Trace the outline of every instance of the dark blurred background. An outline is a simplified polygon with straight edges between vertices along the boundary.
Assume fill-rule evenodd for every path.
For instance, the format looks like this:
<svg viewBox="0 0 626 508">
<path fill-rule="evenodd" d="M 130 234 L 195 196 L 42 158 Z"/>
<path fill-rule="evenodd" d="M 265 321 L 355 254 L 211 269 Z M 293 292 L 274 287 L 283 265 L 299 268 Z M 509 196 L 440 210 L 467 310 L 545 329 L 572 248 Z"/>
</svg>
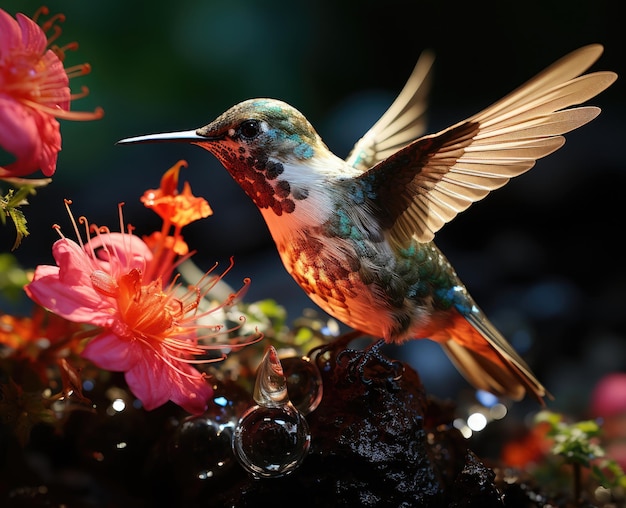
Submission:
<svg viewBox="0 0 626 508">
<path fill-rule="evenodd" d="M 457 218 L 438 234 L 437 241 L 479 304 L 525 358 L 557 398 L 552 408 L 585 413 L 591 388 L 605 373 L 626 370 L 626 271 L 623 266 L 623 208 L 626 177 L 622 143 L 626 140 L 624 78 L 626 74 L 623 18 L 616 3 L 608 0 L 462 3 L 385 1 L 341 2 L 326 0 L 314 2 L 179 0 L 175 2 L 68 1 L 50 1 L 50 10 L 67 14 L 59 44 L 79 41 L 80 49 L 67 55 L 67 65 L 91 62 L 92 74 L 71 81 L 75 92 L 88 85 L 91 95 L 72 104 L 73 110 L 105 109 L 104 119 L 91 123 L 62 122 L 63 147 L 53 183 L 34 197 L 26 210 L 31 234 L 15 254 L 25 267 L 52 262 L 50 246 L 57 237 L 50 224 L 57 222 L 71 235 L 62 198 L 72 198 L 75 215 L 86 214 L 92 222 L 117 226 L 117 202 L 125 201 L 125 219 L 135 225 L 139 234 L 150 232 L 160 224 L 158 218 L 137 201 L 146 188 L 157 188 L 161 174 L 181 158 L 190 164 L 181 175 L 211 204 L 215 215 L 187 228 L 187 242 L 198 251 L 195 261 L 205 269 L 234 255 L 236 265 L 226 280 L 236 288 L 246 275 L 253 279 L 246 300 L 272 298 L 286 307 L 291 320 L 312 304 L 285 272 L 259 213 L 212 155 L 192 145 L 114 146 L 120 138 L 155 132 L 192 129 L 204 125 L 233 104 L 251 97 L 269 96 L 288 101 L 306 115 L 335 154 L 346 156 L 354 142 L 369 128 L 399 92 L 423 49 L 430 48 L 437 54 L 429 119 L 431 133 L 485 108 L 566 53 L 588 43 L 603 43 L 606 51 L 593 69 L 618 71 L 622 79 L 590 103 L 603 107 L 602 116 L 569 136 L 565 147 Z M 434 343 L 414 341 L 392 351 L 414 364 L 431 393 L 447 398 L 468 387 Z M 34 14 L 40 2 L 28 0 L 3 1 L 0 6 L 10 13 Z M 11 246 L 12 230 L 0 228 L 1 245 Z"/>
</svg>

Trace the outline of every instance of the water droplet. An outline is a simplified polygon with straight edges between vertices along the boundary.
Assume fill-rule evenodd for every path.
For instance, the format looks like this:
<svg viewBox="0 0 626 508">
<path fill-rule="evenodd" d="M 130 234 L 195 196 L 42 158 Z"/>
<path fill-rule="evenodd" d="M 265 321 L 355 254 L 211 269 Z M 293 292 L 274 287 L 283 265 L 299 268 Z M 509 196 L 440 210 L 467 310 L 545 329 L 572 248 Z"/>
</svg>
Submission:
<svg viewBox="0 0 626 508">
<path fill-rule="evenodd" d="M 282 366 L 275 348 L 270 346 L 259 366 L 253 395 L 257 405 L 250 408 L 243 414 L 235 429 L 232 444 L 235 455 L 242 466 L 255 477 L 279 477 L 291 472 L 299 466 L 308 452 L 311 438 L 308 425 L 304 417 L 290 401 L 287 389 L 287 383 Z"/>
<path fill-rule="evenodd" d="M 205 480 L 218 477 L 231 468 L 235 463 L 235 458 L 232 452 L 231 443 L 235 425 L 234 421 L 219 422 L 212 414 L 205 414 L 184 418 L 176 429 L 173 436 L 170 451 L 170 455 L 176 474 L 183 483 L 193 482 L 194 479 Z"/>
<path fill-rule="evenodd" d="M 286 380 L 289 398 L 292 403 L 303 415 L 307 415 L 317 408 L 322 398 L 323 392 L 322 378 L 318 368 L 315 363 L 305 356 L 303 357 L 293 357 L 281 359 L 284 373 Z"/>
<path fill-rule="evenodd" d="M 281 407 L 289 403 L 289 399 L 287 389 L 287 385 L 283 369 L 276 350 L 273 346 L 269 346 L 257 370 L 256 380 L 253 395 L 254 400 L 261 406 L 274 407 Z"/>
<path fill-rule="evenodd" d="M 223 383 L 214 382 L 215 397 L 209 402 L 207 411 L 200 415 L 190 416 L 184 419 L 179 423 L 172 436 L 169 448 L 169 457 L 177 478 L 181 484 L 189 486 L 199 481 L 205 481 L 222 477 L 236 462 L 232 447 L 232 440 L 236 423 L 239 418 L 251 402 L 249 394 L 231 383 Z"/>
<path fill-rule="evenodd" d="M 298 467 L 307 454 L 310 444 L 310 435 L 308 425 L 302 415 L 292 406 L 283 408 L 254 406 L 243 416 L 235 430 L 233 445 L 236 456 L 243 467 L 254 476 L 263 477 L 278 477 L 288 474 Z"/>
</svg>

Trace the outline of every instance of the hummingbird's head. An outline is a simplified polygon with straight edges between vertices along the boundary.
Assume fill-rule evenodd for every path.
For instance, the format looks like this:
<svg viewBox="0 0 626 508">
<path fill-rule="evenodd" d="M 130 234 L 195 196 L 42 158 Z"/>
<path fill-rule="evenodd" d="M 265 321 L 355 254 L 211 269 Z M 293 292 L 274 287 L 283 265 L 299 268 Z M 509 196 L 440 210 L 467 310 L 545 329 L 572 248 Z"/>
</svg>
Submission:
<svg viewBox="0 0 626 508">
<path fill-rule="evenodd" d="M 281 101 L 272 99 L 251 99 L 235 105 L 209 124 L 197 130 L 196 134 L 207 139 L 209 144 L 197 143 L 216 155 L 227 166 L 234 154 L 238 159 L 242 153 L 260 159 L 268 158 L 292 164 L 312 158 L 321 150 L 328 150 L 304 115 L 291 106 Z"/>
<path fill-rule="evenodd" d="M 321 185 L 319 175 L 345 163 L 331 153 L 303 114 L 282 101 L 264 98 L 247 100 L 232 107 L 209 124 L 196 130 L 142 136 L 120 140 L 119 144 L 158 142 L 187 142 L 201 146 L 215 155 L 260 209 L 271 209 L 278 215 L 292 212 L 295 208 L 295 203 L 307 198 L 313 186 Z"/>
<path fill-rule="evenodd" d="M 195 130 L 156 134 L 123 139 L 118 144 L 161 142 L 186 142 L 199 145 L 211 152 L 230 170 L 230 166 L 243 157 L 253 157 L 262 161 L 268 159 L 294 163 L 312 158 L 320 151 L 328 150 L 317 133 L 302 113 L 286 103 L 278 100 L 262 98 L 248 100 L 233 106 L 209 124 Z"/>
</svg>

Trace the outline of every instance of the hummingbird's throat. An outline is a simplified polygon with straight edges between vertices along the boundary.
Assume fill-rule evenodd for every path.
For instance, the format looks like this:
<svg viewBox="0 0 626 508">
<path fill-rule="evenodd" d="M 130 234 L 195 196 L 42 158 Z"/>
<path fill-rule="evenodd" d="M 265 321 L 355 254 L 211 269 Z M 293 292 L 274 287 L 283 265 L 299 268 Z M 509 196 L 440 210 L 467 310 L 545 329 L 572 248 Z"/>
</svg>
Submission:
<svg viewBox="0 0 626 508">
<path fill-rule="evenodd" d="M 270 209 L 277 215 L 293 213 L 296 208 L 296 203 L 307 198 L 309 193 L 304 189 L 295 188 L 285 179 L 280 177 L 284 171 L 283 163 L 269 159 L 264 153 L 248 151 L 244 147 L 231 143 L 221 142 L 207 147 L 220 161 L 246 193 L 260 209 Z"/>
</svg>

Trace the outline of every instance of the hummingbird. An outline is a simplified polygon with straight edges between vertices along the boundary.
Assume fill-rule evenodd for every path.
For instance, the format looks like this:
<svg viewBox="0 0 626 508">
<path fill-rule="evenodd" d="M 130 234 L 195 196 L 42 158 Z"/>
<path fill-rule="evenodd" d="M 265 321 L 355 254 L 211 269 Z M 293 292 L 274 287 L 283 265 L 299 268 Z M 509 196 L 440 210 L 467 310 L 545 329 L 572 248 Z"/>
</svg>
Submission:
<svg viewBox="0 0 626 508">
<path fill-rule="evenodd" d="M 604 47 L 595 43 L 569 53 L 502 99 L 474 115 L 436 133 L 425 134 L 426 100 L 431 81 L 433 54 L 428 51 L 422 53 L 404 88 L 383 116 L 360 139 L 345 159 L 332 153 L 303 114 L 283 101 L 269 98 L 248 99 L 232 107 L 210 123 L 198 129 L 133 137 L 117 143 L 184 142 L 198 145 L 214 155 L 260 210 L 287 271 L 318 306 L 352 329 L 376 340 L 375 344 L 402 343 L 411 339 L 426 338 L 438 342 L 464 377 L 476 388 L 519 401 L 528 393 L 542 403 L 550 394 L 528 366 L 475 302 L 446 257 L 434 243 L 435 234 L 456 215 L 535 165 L 536 161 L 564 145 L 564 134 L 592 121 L 601 111 L 595 106 L 578 106 L 608 88 L 618 76 L 610 71 L 583 74 L 601 55 Z"/>
</svg>

